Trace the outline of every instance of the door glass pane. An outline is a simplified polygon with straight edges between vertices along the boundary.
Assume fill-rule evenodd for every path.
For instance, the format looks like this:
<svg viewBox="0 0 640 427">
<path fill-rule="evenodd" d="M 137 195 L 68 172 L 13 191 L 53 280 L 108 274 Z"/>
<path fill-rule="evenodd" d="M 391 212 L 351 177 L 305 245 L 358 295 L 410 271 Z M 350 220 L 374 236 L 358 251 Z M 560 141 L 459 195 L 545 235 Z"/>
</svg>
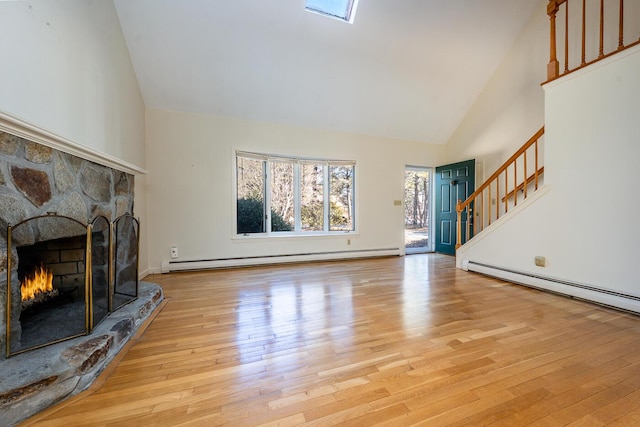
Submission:
<svg viewBox="0 0 640 427">
<path fill-rule="evenodd" d="M 430 171 L 426 168 L 418 168 L 412 167 L 405 170 L 404 200 L 405 218 L 405 247 L 407 253 L 420 252 L 424 252 L 429 251 L 431 246 L 429 240 L 430 210 Z"/>
<path fill-rule="evenodd" d="M 241 157 L 237 157 L 237 234 L 263 233 L 266 231 L 265 226 L 265 204 L 264 175 L 265 161 L 261 160 Z"/>
<path fill-rule="evenodd" d="M 301 223 L 302 231 L 324 231 L 324 165 L 302 164 L 300 168 Z"/>
</svg>

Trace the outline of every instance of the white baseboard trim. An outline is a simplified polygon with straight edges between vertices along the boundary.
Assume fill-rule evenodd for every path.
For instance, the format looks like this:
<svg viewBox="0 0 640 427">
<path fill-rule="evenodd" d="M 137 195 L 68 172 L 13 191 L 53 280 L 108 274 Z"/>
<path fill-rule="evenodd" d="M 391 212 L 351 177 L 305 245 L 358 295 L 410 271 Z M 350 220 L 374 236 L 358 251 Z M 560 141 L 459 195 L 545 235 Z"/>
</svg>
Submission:
<svg viewBox="0 0 640 427">
<path fill-rule="evenodd" d="M 382 248 L 376 249 L 345 251 L 339 251 L 297 254 L 228 258 L 201 260 L 169 261 L 162 261 L 161 273 L 167 273 L 177 271 L 187 271 L 209 269 L 276 264 L 317 261 L 340 260 L 347 259 L 397 256 L 401 255 L 400 248 Z"/>
<path fill-rule="evenodd" d="M 463 270 L 477 272 L 485 275 L 502 279 L 511 282 L 535 288 L 553 292 L 611 307 L 640 314 L 640 297 L 584 284 L 571 282 L 559 279 L 541 276 L 509 269 L 497 266 L 493 266 L 464 259 L 461 264 Z"/>
</svg>

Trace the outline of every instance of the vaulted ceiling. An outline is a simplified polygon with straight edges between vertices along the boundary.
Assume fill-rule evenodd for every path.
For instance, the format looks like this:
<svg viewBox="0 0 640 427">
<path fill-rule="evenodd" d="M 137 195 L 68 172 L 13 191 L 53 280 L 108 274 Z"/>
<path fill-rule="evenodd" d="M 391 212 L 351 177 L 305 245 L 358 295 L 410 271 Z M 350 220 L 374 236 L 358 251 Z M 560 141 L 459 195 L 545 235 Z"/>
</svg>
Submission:
<svg viewBox="0 0 640 427">
<path fill-rule="evenodd" d="M 146 107 L 217 115 L 305 127 L 334 130 L 429 143 L 446 143 L 503 58 L 540 2 L 532 0 L 359 0 L 355 22 L 350 24 L 304 11 L 304 0 L 114 0 Z"/>
</svg>

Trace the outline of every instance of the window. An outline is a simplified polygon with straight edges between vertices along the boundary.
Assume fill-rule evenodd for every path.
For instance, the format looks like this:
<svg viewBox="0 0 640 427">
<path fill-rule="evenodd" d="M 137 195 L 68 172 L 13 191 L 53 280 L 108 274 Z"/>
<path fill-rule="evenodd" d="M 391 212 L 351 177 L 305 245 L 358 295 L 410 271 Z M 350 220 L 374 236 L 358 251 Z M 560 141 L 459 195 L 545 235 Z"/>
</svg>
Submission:
<svg viewBox="0 0 640 427">
<path fill-rule="evenodd" d="M 324 194 L 325 182 L 324 175 L 325 165 L 319 164 L 301 164 L 300 185 L 301 215 L 301 227 L 302 231 L 324 231 L 325 218 L 324 207 L 325 192 Z"/>
<path fill-rule="evenodd" d="M 341 20 L 346 22 L 353 23 L 358 0 L 306 0 L 305 5 L 306 10 L 333 18 Z"/>
<path fill-rule="evenodd" d="M 354 205 L 355 162 L 312 159 L 290 158 L 237 151 L 236 156 L 236 232 L 240 235 L 253 235 L 257 234 L 274 235 L 296 234 L 301 235 L 351 232 L 355 230 Z"/>
<path fill-rule="evenodd" d="M 269 183 L 271 216 L 270 220 L 272 232 L 284 232 L 293 230 L 295 222 L 295 210 L 294 205 L 295 201 L 294 188 L 294 163 L 290 161 L 269 161 L 270 178 Z"/>
<path fill-rule="evenodd" d="M 329 165 L 330 185 L 330 231 L 347 231 L 353 229 L 353 222 L 352 209 L 346 208 L 352 205 L 353 201 L 353 180 L 354 169 L 353 165 L 345 165 L 335 166 Z"/>
</svg>

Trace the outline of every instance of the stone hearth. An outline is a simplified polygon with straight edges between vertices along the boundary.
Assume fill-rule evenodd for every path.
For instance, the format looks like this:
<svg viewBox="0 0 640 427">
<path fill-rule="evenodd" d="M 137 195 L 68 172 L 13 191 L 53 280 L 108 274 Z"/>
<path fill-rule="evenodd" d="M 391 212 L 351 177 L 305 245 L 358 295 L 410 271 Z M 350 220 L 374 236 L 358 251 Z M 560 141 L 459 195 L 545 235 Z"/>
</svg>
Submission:
<svg viewBox="0 0 640 427">
<path fill-rule="evenodd" d="M 11 426 L 66 398 L 74 395 L 85 389 L 95 380 L 163 299 L 162 289 L 158 285 L 140 281 L 139 298 L 107 317 L 90 335 L 77 338 L 14 356 L 0 362 L 0 426 Z"/>
</svg>

